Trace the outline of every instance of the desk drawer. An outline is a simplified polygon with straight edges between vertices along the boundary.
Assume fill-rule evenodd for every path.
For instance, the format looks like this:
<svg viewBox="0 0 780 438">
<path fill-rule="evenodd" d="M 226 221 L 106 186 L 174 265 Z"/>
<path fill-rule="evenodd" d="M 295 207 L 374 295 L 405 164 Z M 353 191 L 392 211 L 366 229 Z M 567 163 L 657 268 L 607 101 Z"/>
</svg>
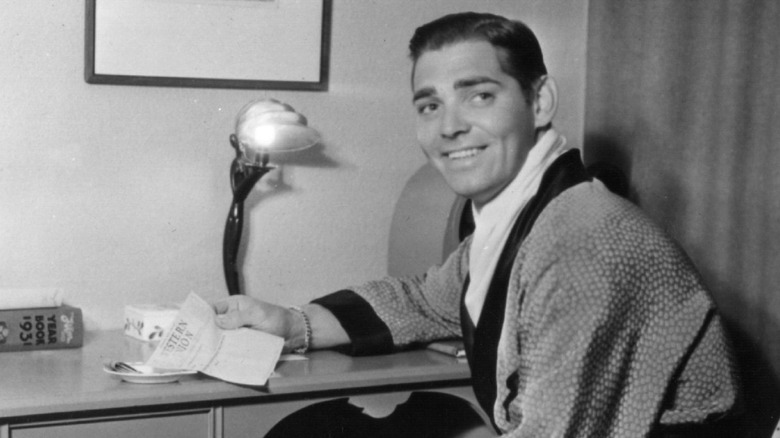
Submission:
<svg viewBox="0 0 780 438">
<path fill-rule="evenodd" d="M 11 424 L 9 428 L 9 438 L 95 438 L 99 437 L 114 438 L 148 438 L 152 437 L 183 438 L 211 437 L 213 428 L 211 420 L 210 410 L 195 411 L 131 416 L 100 417 L 76 420 L 68 420 L 18 425 Z"/>
<path fill-rule="evenodd" d="M 255 438 L 262 437 L 268 432 L 280 421 L 289 415 L 308 406 L 329 399 L 310 399 L 306 400 L 300 400 L 268 403 L 253 405 L 235 406 L 225 407 L 223 411 L 223 438 Z"/>
</svg>

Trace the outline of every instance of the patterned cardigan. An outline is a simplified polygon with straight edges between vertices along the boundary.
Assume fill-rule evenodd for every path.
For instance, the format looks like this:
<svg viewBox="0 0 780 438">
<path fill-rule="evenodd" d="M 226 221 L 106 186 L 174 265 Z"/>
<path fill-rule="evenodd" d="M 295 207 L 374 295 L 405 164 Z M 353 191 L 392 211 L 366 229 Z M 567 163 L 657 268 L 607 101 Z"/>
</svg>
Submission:
<svg viewBox="0 0 780 438">
<path fill-rule="evenodd" d="M 629 437 L 656 436 L 659 430 L 713 422 L 735 410 L 740 392 L 736 373 L 721 321 L 693 265 L 681 249 L 633 204 L 609 192 L 599 181 L 581 183 L 562 192 L 545 207 L 520 246 L 512 266 L 497 352 L 495 400 L 490 416 L 505 437 Z M 461 336 L 460 302 L 468 272 L 469 238 L 442 264 L 417 277 L 389 278 L 365 284 L 315 300 L 332 311 L 351 337 L 353 354 L 383 353 L 437 339 Z"/>
</svg>

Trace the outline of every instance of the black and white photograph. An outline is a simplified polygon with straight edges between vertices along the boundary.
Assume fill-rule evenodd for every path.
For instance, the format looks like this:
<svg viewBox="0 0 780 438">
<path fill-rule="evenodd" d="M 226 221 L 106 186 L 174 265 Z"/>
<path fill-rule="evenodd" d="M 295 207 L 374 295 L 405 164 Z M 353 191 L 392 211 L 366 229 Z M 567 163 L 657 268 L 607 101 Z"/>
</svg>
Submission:
<svg viewBox="0 0 780 438">
<path fill-rule="evenodd" d="M 0 2 L 0 438 L 780 438 L 780 25 L 780 1 L 768 0 L 28 0 Z"/>
</svg>

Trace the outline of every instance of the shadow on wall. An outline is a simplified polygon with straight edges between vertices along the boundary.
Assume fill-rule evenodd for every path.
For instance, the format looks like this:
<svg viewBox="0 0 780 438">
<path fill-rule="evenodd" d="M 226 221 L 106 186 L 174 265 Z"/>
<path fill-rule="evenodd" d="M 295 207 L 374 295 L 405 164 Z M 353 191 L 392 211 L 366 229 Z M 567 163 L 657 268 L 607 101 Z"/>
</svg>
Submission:
<svg viewBox="0 0 780 438">
<path fill-rule="evenodd" d="M 634 203 L 639 204 L 639 195 L 629 183 L 631 179 L 631 163 L 629 155 L 624 148 L 620 148 L 617 141 L 608 137 L 595 134 L 587 134 L 585 140 L 586 147 L 583 153 L 583 160 L 588 169 L 590 174 L 598 178 L 609 188 L 614 192 L 629 199 Z"/>
<path fill-rule="evenodd" d="M 743 438 L 769 438 L 780 417 L 780 385 L 766 353 L 747 329 L 748 324 L 744 317 L 765 322 L 764 333 L 779 333 L 780 325 L 775 321 L 767 308 L 757 308 L 748 301 L 746 294 L 740 292 L 733 287 L 726 286 L 713 295 L 733 344 L 744 389 L 744 406 L 746 421 Z M 585 162 L 591 167 L 599 166 L 605 163 L 624 172 L 628 179 L 627 192 L 631 201 L 640 206 L 641 197 L 635 187 L 630 187 L 631 175 L 631 158 L 629 148 L 621 145 L 620 141 L 607 135 L 591 134 L 586 136 Z M 681 198 L 681 192 L 673 174 L 666 178 L 662 178 L 666 185 L 665 190 L 664 207 L 660 213 L 660 225 L 668 228 L 674 226 L 676 220 L 674 216 L 687 201 Z M 700 272 L 705 279 L 717 277 L 705 267 Z"/>
</svg>

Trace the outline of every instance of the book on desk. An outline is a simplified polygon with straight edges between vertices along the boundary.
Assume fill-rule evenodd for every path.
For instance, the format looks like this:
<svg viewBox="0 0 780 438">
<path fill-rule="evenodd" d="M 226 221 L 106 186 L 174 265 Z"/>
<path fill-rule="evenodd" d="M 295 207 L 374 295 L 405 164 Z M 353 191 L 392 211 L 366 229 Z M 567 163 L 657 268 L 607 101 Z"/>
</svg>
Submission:
<svg viewBox="0 0 780 438">
<path fill-rule="evenodd" d="M 83 345 L 84 332 L 83 325 L 83 316 L 80 308 L 63 304 L 56 307 L 46 307 L 15 309 L 0 309 L 0 352 L 72 348 L 77 348 Z"/>
</svg>

